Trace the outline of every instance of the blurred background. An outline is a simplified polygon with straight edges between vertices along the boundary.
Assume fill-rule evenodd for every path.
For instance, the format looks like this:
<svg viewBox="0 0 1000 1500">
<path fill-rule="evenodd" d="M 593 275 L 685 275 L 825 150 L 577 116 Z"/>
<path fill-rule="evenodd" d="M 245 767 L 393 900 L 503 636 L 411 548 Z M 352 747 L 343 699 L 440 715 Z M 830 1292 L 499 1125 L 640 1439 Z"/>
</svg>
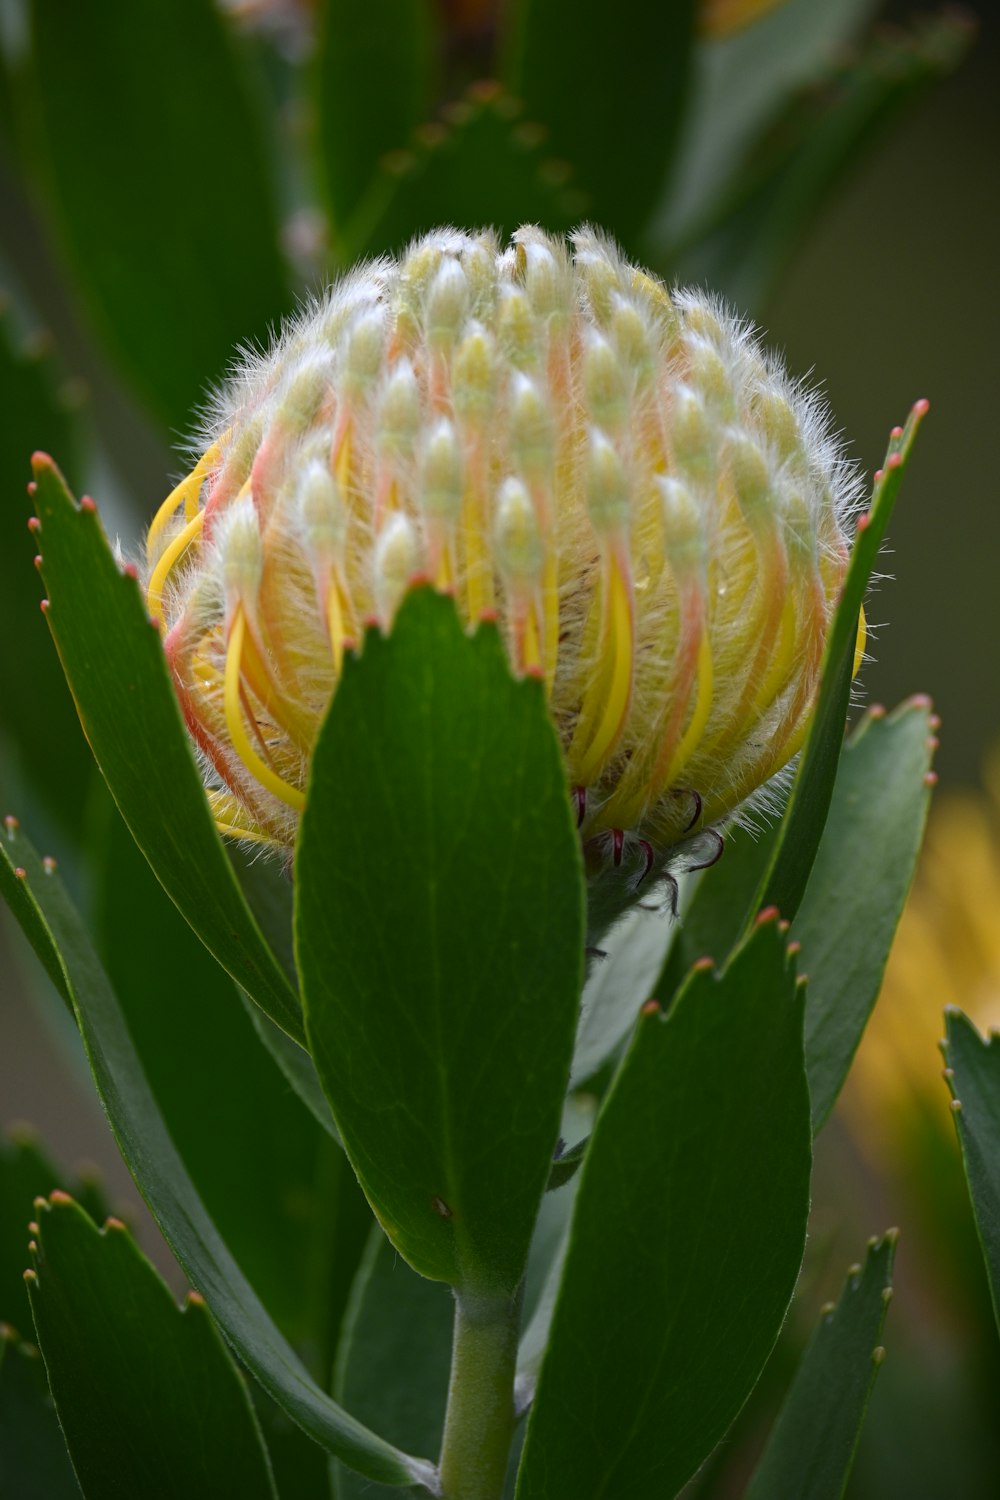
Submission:
<svg viewBox="0 0 1000 1500">
<path fill-rule="evenodd" d="M 869 611 L 875 637 L 863 694 L 891 706 L 913 691 L 930 692 L 941 716 L 938 791 L 926 851 L 878 1009 L 839 1109 L 820 1137 L 813 1225 L 806 1267 L 789 1327 L 743 1419 L 691 1493 L 738 1496 L 802 1341 L 869 1237 L 896 1223 L 902 1230 L 887 1348 L 849 1495 L 984 1498 L 1000 1493 L 1000 1351 L 958 1159 L 937 1046 L 944 1003 L 960 1003 L 983 1026 L 1000 1023 L 1000 489 L 987 456 L 998 390 L 1000 29 L 985 5 L 956 12 L 858 0 L 702 0 L 702 4 L 460 0 L 308 0 L 78 5 L 72 0 L 0 1 L 0 802 L 23 818 L 93 909 L 102 802 L 39 610 L 25 491 L 31 450 L 47 447 L 129 550 L 179 474 L 200 403 L 237 342 L 266 342 L 275 320 L 361 255 L 395 249 L 435 221 L 566 228 L 589 216 L 619 237 L 628 253 L 669 280 L 708 283 L 758 322 L 792 369 L 822 386 L 859 467 L 878 468 L 890 429 L 920 396 L 931 400 Z M 0 1126 L 30 1121 L 62 1176 L 97 1166 L 112 1202 L 142 1211 L 100 1115 L 70 1022 L 5 923 L 0 981 Z M 8 1246 L 23 1239 L 21 1223 L 0 1225 Z M 155 1228 L 141 1220 L 143 1244 L 156 1254 Z"/>
</svg>

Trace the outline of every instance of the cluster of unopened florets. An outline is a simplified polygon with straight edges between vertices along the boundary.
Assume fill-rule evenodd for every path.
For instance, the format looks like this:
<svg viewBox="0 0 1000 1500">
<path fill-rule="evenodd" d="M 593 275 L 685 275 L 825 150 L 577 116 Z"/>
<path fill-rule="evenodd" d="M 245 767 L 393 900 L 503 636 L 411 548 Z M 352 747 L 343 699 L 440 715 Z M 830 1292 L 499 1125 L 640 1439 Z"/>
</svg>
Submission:
<svg viewBox="0 0 1000 1500">
<path fill-rule="evenodd" d="M 289 327 L 267 358 L 250 359 L 222 396 L 206 452 L 161 508 L 149 532 L 147 586 L 190 731 L 204 758 L 216 820 L 224 833 L 290 850 L 305 801 L 311 750 L 344 661 L 372 620 L 388 631 L 405 590 L 419 577 L 452 594 L 464 622 L 498 621 L 515 672 L 543 677 L 591 867 L 618 867 L 633 883 L 662 868 L 677 845 L 726 818 L 796 754 L 808 722 L 829 622 L 846 565 L 856 485 L 815 398 L 803 395 L 747 330 L 715 301 L 691 292 L 672 294 L 592 230 L 579 230 L 569 245 L 527 226 L 502 250 L 492 234 L 439 230 L 418 241 L 401 259 L 362 266 Z"/>
</svg>

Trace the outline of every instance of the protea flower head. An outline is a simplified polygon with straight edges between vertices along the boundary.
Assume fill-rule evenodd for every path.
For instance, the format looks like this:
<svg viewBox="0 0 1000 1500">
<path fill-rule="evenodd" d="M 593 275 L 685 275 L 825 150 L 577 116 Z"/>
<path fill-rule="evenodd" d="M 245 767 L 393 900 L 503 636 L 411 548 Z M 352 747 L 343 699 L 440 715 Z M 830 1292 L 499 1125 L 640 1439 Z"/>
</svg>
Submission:
<svg viewBox="0 0 1000 1500">
<path fill-rule="evenodd" d="M 149 531 L 147 586 L 189 729 L 203 758 L 214 815 L 223 834 L 291 851 L 305 801 L 311 750 L 344 661 L 371 621 L 388 631 L 407 587 L 420 578 L 451 594 L 466 624 L 497 620 L 515 672 L 541 677 L 562 747 L 592 881 L 616 880 L 630 888 L 668 868 L 680 845 L 713 829 L 756 796 L 796 754 L 809 722 L 828 625 L 846 565 L 858 487 L 815 396 L 804 394 L 745 327 L 713 299 L 690 291 L 672 293 L 588 228 L 563 241 L 526 226 L 501 250 L 493 234 L 436 230 L 396 260 L 380 260 L 357 269 L 287 328 L 267 357 L 249 357 L 221 395 L 204 453 L 160 509 Z"/>
</svg>

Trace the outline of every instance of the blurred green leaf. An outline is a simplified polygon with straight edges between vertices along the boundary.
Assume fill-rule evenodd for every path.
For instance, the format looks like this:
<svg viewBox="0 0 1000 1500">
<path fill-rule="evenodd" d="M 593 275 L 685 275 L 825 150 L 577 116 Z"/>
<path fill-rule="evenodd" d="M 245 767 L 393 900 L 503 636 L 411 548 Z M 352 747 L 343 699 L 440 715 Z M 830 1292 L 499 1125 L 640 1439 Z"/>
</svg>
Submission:
<svg viewBox="0 0 1000 1500">
<path fill-rule="evenodd" d="M 55 464 L 43 454 L 34 458 L 44 581 L 49 594 L 48 621 L 91 748 L 128 826 L 172 900 L 221 965 L 278 1024 L 299 1040 L 303 1034 L 298 1000 L 250 913 L 214 825 L 170 680 L 161 643 L 146 614 L 137 583 L 120 570 L 104 536 L 94 508 L 76 507 Z"/>
<path fill-rule="evenodd" d="M 840 1500 L 846 1488 L 875 1379 L 884 1354 L 879 1342 L 892 1293 L 891 1280 L 897 1231 L 889 1231 L 881 1240 L 870 1240 L 864 1265 L 851 1267 L 840 1301 L 823 1312 L 820 1323 L 805 1352 L 744 1498 L 749 1500 Z"/>
<path fill-rule="evenodd" d="M 684 276 L 720 288 L 741 307 L 759 307 L 773 291 L 809 225 L 860 156 L 870 154 L 873 145 L 932 84 L 954 70 L 967 49 L 973 31 L 966 17 L 950 15 L 922 20 L 908 33 L 878 35 L 859 60 L 852 60 L 838 77 L 804 98 L 795 100 L 723 188 L 707 220 L 691 229 L 687 243 L 673 252 Z"/>
<path fill-rule="evenodd" d="M 969 1189 L 990 1284 L 994 1313 L 1000 1328 L 1000 1034 L 992 1030 L 985 1040 L 970 1019 L 957 1008 L 949 1006 L 945 1009 L 947 1077 L 953 1098 L 953 1110 Z"/>
<path fill-rule="evenodd" d="M 24 492 L 30 476 L 30 453 L 39 447 L 64 452 L 77 470 L 80 444 L 71 389 L 60 382 L 52 362 L 44 356 L 44 343 L 25 344 L 19 340 L 8 311 L 0 307 L 0 388 L 4 393 L 4 414 L 0 432 L 0 635 L 7 645 L 0 655 L 0 696 L 3 736 L 17 752 L 16 777 L 23 777 L 67 833 L 78 833 L 94 767 L 38 605 L 38 580 L 30 561 L 37 548 L 25 525 L 30 514 Z"/>
<path fill-rule="evenodd" d="M 743 1405 L 779 1332 L 801 1263 L 809 1204 L 810 1124 L 802 1045 L 802 996 L 775 920 L 757 926 L 721 974 L 699 970 L 691 976 L 669 1014 L 647 1013 L 602 1108 L 581 1175 L 566 1263 L 529 1425 L 517 1494 L 520 1500 L 546 1500 L 553 1495 L 673 1495 L 703 1461 Z"/>
<path fill-rule="evenodd" d="M 36 915 L 27 935 L 34 940 L 43 935 L 53 962 L 63 967 L 63 988 L 70 997 L 100 1097 L 123 1157 L 166 1238 L 191 1281 L 204 1296 L 229 1343 L 277 1403 L 317 1441 L 373 1478 L 400 1485 L 412 1484 L 431 1474 L 431 1467 L 402 1454 L 370 1432 L 332 1401 L 309 1375 L 264 1308 L 206 1212 L 166 1128 L 144 1074 L 119 1004 L 55 870 L 46 868 L 20 830 L 11 828 L 0 842 L 0 892 L 17 915 L 27 901 Z"/>
<path fill-rule="evenodd" d="M 503 10 L 502 76 L 510 92 L 524 100 L 530 115 L 548 128 L 551 153 L 570 162 L 590 200 L 589 212 L 629 243 L 643 225 L 666 183 L 686 105 L 697 6 L 694 0 L 641 0 L 617 15 L 601 0 L 579 0 L 570 12 L 559 0 L 515 0 Z"/>
<path fill-rule="evenodd" d="M 843 748 L 827 822 L 803 901 L 790 935 L 802 944 L 801 966 L 809 978 L 805 1025 L 805 1044 L 814 1132 L 824 1123 L 838 1095 L 879 992 L 892 941 L 913 876 L 925 826 L 930 793 L 927 779 L 932 759 L 930 702 L 916 697 L 901 705 L 890 717 L 867 713 Z"/>
<path fill-rule="evenodd" d="M 175 429 L 185 429 L 209 382 L 222 377 L 238 341 L 266 340 L 270 325 L 290 308 L 290 299 L 278 242 L 278 218 L 260 122 L 219 7 L 210 0 L 106 0 L 98 6 L 81 6 L 74 0 L 32 0 L 31 13 L 34 88 L 47 183 L 59 230 L 92 318 L 160 416 Z"/>
<path fill-rule="evenodd" d="M 762 133 L 793 96 L 832 68 L 877 9 L 879 0 L 830 0 L 819 6 L 812 0 L 785 0 L 766 15 L 719 38 L 702 38 L 693 57 L 690 111 L 685 124 L 673 189 L 664 205 L 663 222 L 655 231 L 658 238 L 664 230 L 672 241 L 684 236 L 709 210 L 713 199 L 742 169 L 745 158 Z"/>
<path fill-rule="evenodd" d="M 453 1296 L 443 1283 L 422 1278 L 402 1260 L 379 1226 L 375 1225 L 359 1270 L 345 1321 L 335 1395 L 344 1406 L 409 1452 L 439 1452 L 448 1388 L 452 1346 Z M 337 1500 L 388 1500 L 393 1491 L 367 1481 L 338 1464 L 336 1486 Z"/>
<path fill-rule="evenodd" d="M 325 1152 L 341 1153 L 306 1110 L 263 1045 L 234 984 L 199 941 L 158 884 L 114 807 L 109 808 L 97 873 L 99 917 L 96 941 L 160 1112 L 197 1191 L 227 1245 L 282 1331 L 300 1347 L 319 1339 L 312 1364 L 325 1371 L 324 1323 L 328 1291 L 326 1270 L 332 1229 L 324 1199 Z"/>
<path fill-rule="evenodd" d="M 384 154 L 407 147 L 411 132 L 429 117 L 434 88 L 435 63 L 440 51 L 437 14 L 429 0 L 323 0 L 319 22 L 319 43 L 314 78 L 323 175 L 335 226 L 343 226 L 359 206 Z"/>
<path fill-rule="evenodd" d="M 129 1495 L 175 1500 L 178 1493 L 239 1495 L 241 1500 L 276 1499 L 267 1457 L 244 1382 L 223 1344 L 200 1297 L 190 1295 L 182 1314 L 169 1290 L 120 1222 L 111 1218 L 101 1232 L 71 1198 L 59 1192 L 37 1206 L 39 1231 L 33 1251 L 34 1270 L 27 1278 L 34 1320 L 60 1422 L 80 1484 L 88 1500 Z"/>
<path fill-rule="evenodd" d="M 79 1500 L 80 1493 L 47 1384 L 45 1370 L 39 1351 L 34 1345 L 24 1342 L 13 1328 L 0 1323 L 0 1478 L 4 1483 L 4 1492 L 14 1500 Z M 23 1262 L 28 1260 L 26 1231 L 22 1230 Z"/>
<path fill-rule="evenodd" d="M 353 218 L 343 229 L 338 241 L 341 260 L 349 262 L 363 254 L 398 253 L 413 236 L 439 225 L 460 221 L 460 227 L 493 226 L 502 237 L 524 223 L 541 223 L 552 233 L 568 229 L 586 210 L 586 202 L 567 163 L 553 160 L 544 149 L 544 132 L 533 120 L 525 118 L 522 104 L 491 82 L 472 87 L 464 99 L 448 107 L 445 121 L 421 127 L 404 150 L 383 158 Z"/>
<path fill-rule="evenodd" d="M 352 1163 L 384 1229 L 420 1273 L 473 1290 L 512 1290 L 519 1283 L 558 1132 L 577 1018 L 584 945 L 581 863 L 560 751 L 538 681 L 514 681 L 496 628 L 486 624 L 467 638 L 450 599 L 421 588 L 407 595 L 388 639 L 370 629 L 361 656 L 349 659 L 316 746 L 296 856 L 297 952 L 311 1050 Z"/>
</svg>

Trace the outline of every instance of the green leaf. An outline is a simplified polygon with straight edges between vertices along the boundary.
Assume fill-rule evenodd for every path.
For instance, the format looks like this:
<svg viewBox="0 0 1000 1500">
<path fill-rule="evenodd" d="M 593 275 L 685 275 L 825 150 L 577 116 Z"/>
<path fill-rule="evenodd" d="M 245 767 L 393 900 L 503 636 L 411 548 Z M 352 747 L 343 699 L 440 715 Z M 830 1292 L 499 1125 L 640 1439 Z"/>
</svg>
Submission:
<svg viewBox="0 0 1000 1500">
<path fill-rule="evenodd" d="M 329 1368 L 323 1341 L 331 1234 L 325 1190 L 326 1152 L 341 1154 L 288 1086 L 284 1075 L 264 1047 L 236 987 L 196 937 L 156 881 L 116 810 L 110 806 L 100 854 L 97 944 L 159 1110 L 198 1193 L 222 1237 L 282 1331 L 299 1346 L 320 1339 L 315 1369 Z"/>
<path fill-rule="evenodd" d="M 32 0 L 31 17 L 35 95 L 49 191 L 61 236 L 92 317 L 108 343 L 164 420 L 176 428 L 186 426 L 207 385 L 224 374 L 237 342 L 267 338 L 269 328 L 291 305 L 278 243 L 278 217 L 260 123 L 219 9 L 211 0 L 105 0 L 99 7 L 81 6 L 73 0 Z"/>
<path fill-rule="evenodd" d="M 103 1194 L 95 1179 L 72 1180 L 60 1173 L 49 1159 L 35 1133 L 28 1125 L 12 1127 L 0 1140 L 0 1322 L 22 1326 L 28 1311 L 22 1275 L 28 1260 L 26 1226 L 32 1217 L 34 1200 L 58 1188 L 71 1188 L 75 1196 L 99 1213 L 108 1212 Z"/>
<path fill-rule="evenodd" d="M 831 0 L 819 7 L 811 0 L 785 0 L 770 13 L 718 39 L 708 38 L 699 41 L 693 61 L 692 97 L 673 188 L 663 217 L 672 238 L 685 234 L 708 212 L 712 201 L 742 167 L 745 156 L 790 97 L 828 71 L 878 7 L 877 0 Z"/>
<path fill-rule="evenodd" d="M 548 1176 L 566 1089 L 581 984 L 584 936 L 581 861 L 559 748 L 539 681 L 514 681 L 496 628 L 487 624 L 467 638 L 451 601 L 424 587 L 407 596 L 388 639 L 370 629 L 360 658 L 349 659 L 317 744 L 296 856 L 297 955 L 311 1050 L 352 1164 L 381 1223 L 402 1254 L 424 1275 L 470 1289 L 514 1289 L 521 1278 L 538 1204 Z"/>
<path fill-rule="evenodd" d="M 197 1294 L 190 1294 L 182 1314 L 169 1290 L 120 1222 L 111 1218 L 101 1232 L 69 1196 L 58 1191 L 36 1205 L 39 1232 L 31 1247 L 34 1270 L 26 1274 L 35 1324 L 61 1426 L 80 1485 L 89 1500 L 132 1495 L 173 1500 L 182 1491 L 276 1498 L 267 1457 L 244 1383 Z"/>
<path fill-rule="evenodd" d="M 344 1324 L 335 1395 L 344 1406 L 408 1451 L 437 1453 L 440 1446 L 450 1373 L 454 1300 L 448 1287 L 420 1276 L 401 1259 L 378 1225 L 373 1228 L 355 1283 Z M 387 1500 L 393 1492 L 372 1484 L 338 1465 L 336 1500 Z"/>
<path fill-rule="evenodd" d="M 323 175 L 335 225 L 343 225 L 358 207 L 384 155 L 407 146 L 412 131 L 429 115 L 434 87 L 433 68 L 439 45 L 435 12 L 427 0 L 324 0 L 319 21 L 319 44 L 314 76 Z"/>
<path fill-rule="evenodd" d="M 774 292 L 807 227 L 860 156 L 871 153 L 872 148 L 931 85 L 955 69 L 968 47 L 973 30 L 965 16 L 919 18 L 908 33 L 879 33 L 859 59 L 850 59 L 839 77 L 792 104 L 765 135 L 754 154 L 740 165 L 713 206 L 710 221 L 691 230 L 691 243 L 678 254 L 684 276 L 721 288 L 740 307 L 758 307 Z"/>
<path fill-rule="evenodd" d="M 524 99 L 532 116 L 548 127 L 552 154 L 570 161 L 591 199 L 594 216 L 628 241 L 641 228 L 664 186 L 676 145 L 685 107 L 697 7 L 692 0 L 642 0 L 617 16 L 600 0 L 579 0 L 570 13 L 559 0 L 517 0 L 505 8 L 502 77 L 512 93 Z"/>
<path fill-rule="evenodd" d="M 625 916 L 611 931 L 604 943 L 605 956 L 596 956 L 581 999 L 581 1011 L 572 1066 L 574 1087 L 582 1086 L 616 1051 L 636 1022 L 640 1006 L 653 992 L 653 985 L 662 968 L 666 952 L 678 929 L 667 911 L 649 911 L 637 907 Z"/>
<path fill-rule="evenodd" d="M 551 232 L 565 231 L 583 215 L 586 204 L 566 163 L 553 161 L 543 148 L 544 132 L 533 120 L 524 118 L 523 105 L 491 82 L 472 87 L 464 98 L 448 108 L 445 121 L 420 128 L 405 151 L 392 153 L 381 161 L 366 194 L 337 241 L 341 259 L 348 262 L 363 255 L 398 252 L 411 238 L 436 226 L 461 219 L 463 226 L 491 225 L 503 237 L 524 223 L 542 223 Z"/>
<path fill-rule="evenodd" d="M 35 908 L 34 933 L 42 932 L 56 963 L 63 965 L 63 987 L 70 996 L 97 1088 L 121 1153 L 176 1257 L 206 1301 L 230 1344 L 272 1397 L 313 1438 L 372 1478 L 400 1485 L 429 1481 L 433 1467 L 402 1454 L 360 1425 L 327 1396 L 306 1371 L 265 1310 L 206 1212 L 158 1111 L 119 1004 L 56 873 L 44 866 L 20 830 L 11 828 L 0 842 L 0 893 L 8 900 L 18 893 Z"/>
<path fill-rule="evenodd" d="M 758 924 L 721 975 L 699 968 L 693 973 L 669 1013 L 647 1012 L 602 1108 L 582 1171 L 565 1268 L 529 1425 L 517 1500 L 539 1500 L 557 1494 L 610 1497 L 675 1494 L 720 1439 L 753 1387 L 781 1326 L 801 1263 L 809 1204 L 810 1118 L 802 1048 L 802 997 L 775 918 Z"/>
<path fill-rule="evenodd" d="M 1000 1033 L 992 1030 L 984 1040 L 971 1020 L 954 1006 L 945 1010 L 947 1040 L 944 1048 L 948 1066 L 946 1077 L 953 1096 L 952 1106 L 979 1237 L 987 1269 L 995 1316 L 1000 1328 Z"/>
<path fill-rule="evenodd" d="M 137 583 L 118 568 L 91 503 L 76 507 L 57 468 L 47 456 L 36 453 L 33 463 L 44 581 L 49 595 L 47 618 L 90 745 L 124 819 L 165 890 L 217 960 L 276 1023 L 299 1040 L 303 1035 L 297 998 L 256 925 L 216 831 L 172 687 L 159 637 L 144 609 Z"/>
<path fill-rule="evenodd" d="M 823 1125 L 838 1095 L 879 992 L 892 941 L 914 873 L 924 831 L 930 795 L 929 776 L 933 750 L 930 701 L 914 697 L 889 716 L 872 711 L 863 718 L 842 751 L 828 819 L 805 894 L 790 935 L 802 945 L 801 967 L 810 977 L 805 1022 L 805 1046 L 815 1132 Z"/>
<path fill-rule="evenodd" d="M 864 1265 L 851 1267 L 839 1303 L 824 1310 L 818 1327 L 803 1356 L 766 1447 L 746 1491 L 745 1500 L 839 1500 L 845 1492 L 873 1385 L 885 1352 L 879 1343 L 890 1299 L 896 1231 L 891 1230 L 880 1240 L 870 1239 Z"/>
<path fill-rule="evenodd" d="M 23 1341 L 13 1328 L 0 1323 L 0 1478 L 6 1482 L 4 1492 L 17 1500 L 80 1500 L 80 1493 L 48 1388 L 43 1362 L 37 1348 Z M 22 1232 L 23 1260 L 27 1260 L 27 1235 Z"/>
<path fill-rule="evenodd" d="M 65 831 L 78 832 L 94 768 L 38 605 L 38 584 L 30 562 L 37 548 L 26 527 L 24 488 L 30 476 L 29 455 L 34 448 L 46 447 L 72 456 L 80 445 L 70 394 L 36 344 L 27 346 L 17 338 L 9 312 L 0 307 L 0 388 L 4 393 L 4 417 L 0 425 L 0 637 L 10 645 L 0 653 L 0 695 L 3 737 L 17 753 L 16 777 L 23 777 Z"/>
</svg>

